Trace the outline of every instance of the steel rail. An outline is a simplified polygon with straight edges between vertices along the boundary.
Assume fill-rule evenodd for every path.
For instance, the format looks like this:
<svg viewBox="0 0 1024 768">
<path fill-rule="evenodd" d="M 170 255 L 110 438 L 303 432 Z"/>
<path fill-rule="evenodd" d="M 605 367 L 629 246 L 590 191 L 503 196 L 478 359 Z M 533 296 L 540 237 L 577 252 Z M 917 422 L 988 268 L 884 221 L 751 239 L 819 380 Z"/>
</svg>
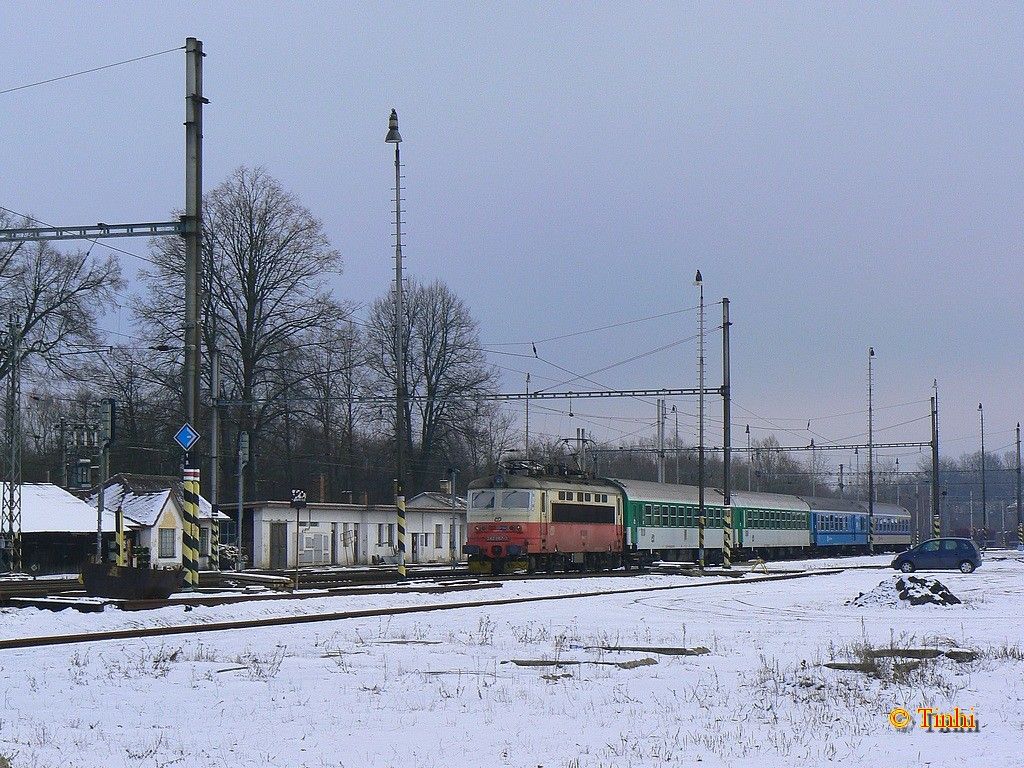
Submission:
<svg viewBox="0 0 1024 768">
<path fill-rule="evenodd" d="M 579 599 L 598 597 L 739 584 L 754 584 L 763 582 L 832 575 L 844 572 L 843 567 L 760 577 L 744 580 L 732 578 L 711 582 L 586 592 L 558 595 L 532 596 L 456 603 L 369 609 L 314 614 L 216 622 L 188 625 L 176 625 L 92 632 L 87 634 L 40 636 L 0 640 L 0 650 L 24 649 L 38 647 L 68 645 L 113 640 L 129 640 L 168 636 L 318 623 L 385 616 L 392 616 L 462 609 L 524 604 L 549 601 Z"/>
</svg>

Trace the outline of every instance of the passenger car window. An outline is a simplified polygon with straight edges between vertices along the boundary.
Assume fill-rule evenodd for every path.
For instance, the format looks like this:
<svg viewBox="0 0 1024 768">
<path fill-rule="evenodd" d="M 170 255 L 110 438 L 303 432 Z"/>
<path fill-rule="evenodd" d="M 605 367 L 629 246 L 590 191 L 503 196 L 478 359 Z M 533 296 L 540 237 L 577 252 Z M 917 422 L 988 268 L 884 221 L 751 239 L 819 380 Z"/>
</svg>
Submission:
<svg viewBox="0 0 1024 768">
<path fill-rule="evenodd" d="M 942 549 L 945 550 L 952 551 L 957 549 L 958 542 L 950 540 L 943 542 Z"/>
<path fill-rule="evenodd" d="M 934 552 L 938 551 L 940 542 L 936 541 L 930 541 L 924 543 L 921 547 L 921 551 L 930 552 Z"/>
</svg>

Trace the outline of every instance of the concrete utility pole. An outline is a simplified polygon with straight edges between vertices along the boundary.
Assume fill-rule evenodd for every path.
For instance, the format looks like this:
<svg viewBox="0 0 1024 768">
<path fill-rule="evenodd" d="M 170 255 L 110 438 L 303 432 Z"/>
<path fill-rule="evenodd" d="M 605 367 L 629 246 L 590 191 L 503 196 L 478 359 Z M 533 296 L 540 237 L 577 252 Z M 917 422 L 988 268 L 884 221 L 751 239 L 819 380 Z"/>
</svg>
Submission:
<svg viewBox="0 0 1024 768">
<path fill-rule="evenodd" d="M 985 540 L 982 544 L 986 544 L 989 537 L 989 525 L 986 498 L 986 467 L 984 417 L 983 406 L 980 402 L 978 408 L 980 416 L 981 442 L 981 499 L 983 528 Z"/>
<path fill-rule="evenodd" d="M 873 393 L 872 362 L 875 355 L 873 347 L 869 347 L 868 362 L 868 506 L 869 510 L 868 529 L 868 537 L 869 553 L 874 555 L 874 485 L 873 462 L 873 405 L 872 401 Z"/>
<path fill-rule="evenodd" d="M 530 373 L 526 372 L 526 394 L 527 396 L 525 402 L 525 460 L 529 462 L 530 454 L 529 425 L 529 402 L 530 380 Z"/>
<path fill-rule="evenodd" d="M 453 467 L 447 471 L 449 471 L 451 514 L 450 542 L 451 546 L 451 563 L 454 571 L 458 560 L 458 537 L 456 536 L 457 524 L 456 498 L 455 481 L 459 471 Z"/>
<path fill-rule="evenodd" d="M 105 486 L 109 477 L 109 448 L 115 438 L 116 404 L 114 400 L 108 398 L 101 401 L 100 436 L 99 476 L 97 499 L 97 562 L 101 564 L 105 560 L 102 550 L 102 518 L 105 507 Z M 119 504 L 115 514 L 115 539 L 117 552 L 116 563 L 120 566 L 127 566 L 123 512 Z"/>
<path fill-rule="evenodd" d="M 674 416 L 674 457 L 675 461 L 674 474 L 674 480 L 675 484 L 680 484 L 680 459 L 679 426 L 678 411 L 677 407 L 673 404 L 672 409 Z"/>
<path fill-rule="evenodd" d="M 186 117 L 185 214 L 183 218 L 185 253 L 185 345 L 184 370 L 185 422 L 194 425 L 199 403 L 200 377 L 200 334 L 199 330 L 200 278 L 202 255 L 202 107 L 208 101 L 202 96 L 202 66 L 203 54 L 201 41 L 191 37 L 186 39 Z"/>
<path fill-rule="evenodd" d="M 665 413 L 666 411 L 664 398 L 656 400 L 657 412 L 657 443 L 658 447 L 657 464 L 657 482 L 661 483 L 665 483 Z"/>
<path fill-rule="evenodd" d="M 694 283 L 699 289 L 698 326 L 698 387 L 699 391 L 698 426 L 698 565 L 702 570 L 705 565 L 705 496 L 704 479 L 705 467 L 704 440 L 704 388 L 705 384 L 704 375 L 705 358 L 704 347 L 704 297 L 702 276 L 699 269 L 696 273 Z"/>
<path fill-rule="evenodd" d="M 731 419 L 730 356 L 730 333 L 731 323 L 729 317 L 729 298 L 723 298 L 723 381 L 722 385 L 723 415 L 723 495 L 724 510 L 723 562 L 725 568 L 731 568 L 731 559 L 733 519 L 731 500 Z"/>
<path fill-rule="evenodd" d="M 1021 482 L 1022 478 L 1021 451 L 1021 429 L 1019 421 L 1016 426 L 1016 501 L 1017 523 L 1017 532 L 1018 546 L 1024 546 L 1024 517 L 1022 517 L 1021 503 L 1022 499 L 1022 486 Z"/>
<path fill-rule="evenodd" d="M 933 537 L 939 537 L 941 533 L 940 500 L 939 471 L 939 443 L 938 410 L 937 379 L 933 383 L 934 394 L 931 398 L 931 427 L 932 431 L 931 442 L 931 506 L 932 528 Z"/>
<path fill-rule="evenodd" d="M 236 570 L 241 571 L 243 567 L 242 536 L 244 493 L 244 470 L 249 461 L 250 456 L 249 435 L 245 431 L 239 433 L 238 445 L 237 480 L 237 520 L 236 543 Z"/>
<path fill-rule="evenodd" d="M 398 574 L 404 579 L 407 574 L 405 559 L 406 553 L 406 521 L 405 498 L 406 469 L 405 462 L 406 419 L 405 366 L 405 324 L 404 311 L 403 260 L 401 240 L 401 178 L 400 145 L 402 138 L 398 129 L 397 111 L 392 109 L 389 121 L 389 129 L 384 142 L 395 144 L 395 224 L 396 230 L 395 253 L 395 329 L 396 377 L 396 421 L 395 428 L 396 442 L 397 476 L 395 486 L 395 498 L 398 532 Z"/>
</svg>

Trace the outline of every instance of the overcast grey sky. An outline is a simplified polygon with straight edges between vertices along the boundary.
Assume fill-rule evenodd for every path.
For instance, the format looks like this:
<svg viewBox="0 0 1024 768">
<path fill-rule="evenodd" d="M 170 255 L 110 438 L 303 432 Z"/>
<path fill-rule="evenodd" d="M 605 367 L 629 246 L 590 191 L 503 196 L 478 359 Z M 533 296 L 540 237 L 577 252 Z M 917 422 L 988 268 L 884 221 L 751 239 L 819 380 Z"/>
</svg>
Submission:
<svg viewBox="0 0 1024 768">
<path fill-rule="evenodd" d="M 879 412 L 879 428 L 926 416 L 932 378 L 940 379 L 944 452 L 957 454 L 977 446 L 977 402 L 985 401 L 989 448 L 1008 446 L 1021 411 L 1022 118 L 1024 9 L 1020 4 L 854 3 L 589 4 L 115 3 L 5 3 L 0 9 L 5 45 L 1 89 L 180 45 L 189 34 L 205 42 L 205 183 L 210 189 L 239 164 L 262 164 L 321 217 L 346 266 L 334 283 L 338 295 L 364 307 L 386 288 L 392 268 L 390 226 L 391 147 L 383 143 L 389 108 L 399 109 L 407 185 L 408 269 L 419 279 L 443 278 L 472 305 L 486 343 L 523 342 L 694 305 L 693 271 L 704 272 L 710 327 L 717 326 L 720 296 L 732 299 L 735 422 L 796 430 L 781 441 L 807 443 L 806 420 L 819 435 L 842 439 L 865 431 L 866 416 L 820 417 L 865 409 L 867 347 L 875 345 L 878 404 L 917 403 Z M 183 53 L 2 96 L 0 204 L 60 224 L 160 220 L 183 203 Z M 688 314 L 538 345 L 541 356 L 574 371 L 587 372 L 695 333 L 697 317 Z M 570 435 L 579 424 L 610 440 L 627 433 L 653 434 L 653 404 L 626 402 L 573 404 L 588 420 L 535 412 L 542 430 Z M 593 377 L 615 387 L 695 385 L 695 343 L 691 342 Z M 550 365 L 505 355 L 491 358 L 506 369 L 531 370 L 537 387 L 565 377 Z M 928 439 L 927 420 L 880 432 L 887 439 Z M 719 339 L 709 336 L 709 381 L 717 384 Z M 505 370 L 506 388 L 522 389 L 522 375 Z M 111 327 L 129 331 L 128 317 L 111 319 Z M 692 435 L 694 419 L 684 416 L 680 428 Z M 144 253 L 144 241 L 116 243 Z"/>
</svg>

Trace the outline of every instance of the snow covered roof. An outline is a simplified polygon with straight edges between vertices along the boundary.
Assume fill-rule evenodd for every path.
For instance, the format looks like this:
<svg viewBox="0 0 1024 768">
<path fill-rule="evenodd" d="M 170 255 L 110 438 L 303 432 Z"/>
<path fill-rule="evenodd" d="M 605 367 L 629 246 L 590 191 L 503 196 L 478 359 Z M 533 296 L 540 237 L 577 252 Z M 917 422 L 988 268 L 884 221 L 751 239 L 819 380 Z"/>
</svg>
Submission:
<svg viewBox="0 0 1024 768">
<path fill-rule="evenodd" d="M 145 475 L 130 473 L 119 473 L 110 478 L 105 488 L 104 507 L 114 513 L 120 505 L 125 517 L 137 525 L 147 527 L 155 524 L 169 500 L 179 508 L 183 509 L 182 479 L 173 476 Z M 210 519 L 213 515 L 212 506 L 208 500 L 200 495 L 199 510 L 199 519 Z M 97 490 L 93 490 L 88 498 L 95 503 Z M 227 519 L 227 515 L 219 512 L 218 519 Z"/>
<path fill-rule="evenodd" d="M 420 509 L 433 509 L 437 508 L 446 509 L 452 509 L 451 496 L 438 492 L 421 492 L 407 501 L 407 508 Z M 456 496 L 455 505 L 456 509 L 465 509 L 466 505 L 466 498 Z"/>
<path fill-rule="evenodd" d="M 95 533 L 97 528 L 97 515 L 95 505 L 91 506 L 62 488 L 50 483 L 26 483 L 21 486 L 22 500 L 22 533 L 60 532 L 85 533 Z M 103 513 L 103 531 L 114 531 L 113 514 Z"/>
</svg>

